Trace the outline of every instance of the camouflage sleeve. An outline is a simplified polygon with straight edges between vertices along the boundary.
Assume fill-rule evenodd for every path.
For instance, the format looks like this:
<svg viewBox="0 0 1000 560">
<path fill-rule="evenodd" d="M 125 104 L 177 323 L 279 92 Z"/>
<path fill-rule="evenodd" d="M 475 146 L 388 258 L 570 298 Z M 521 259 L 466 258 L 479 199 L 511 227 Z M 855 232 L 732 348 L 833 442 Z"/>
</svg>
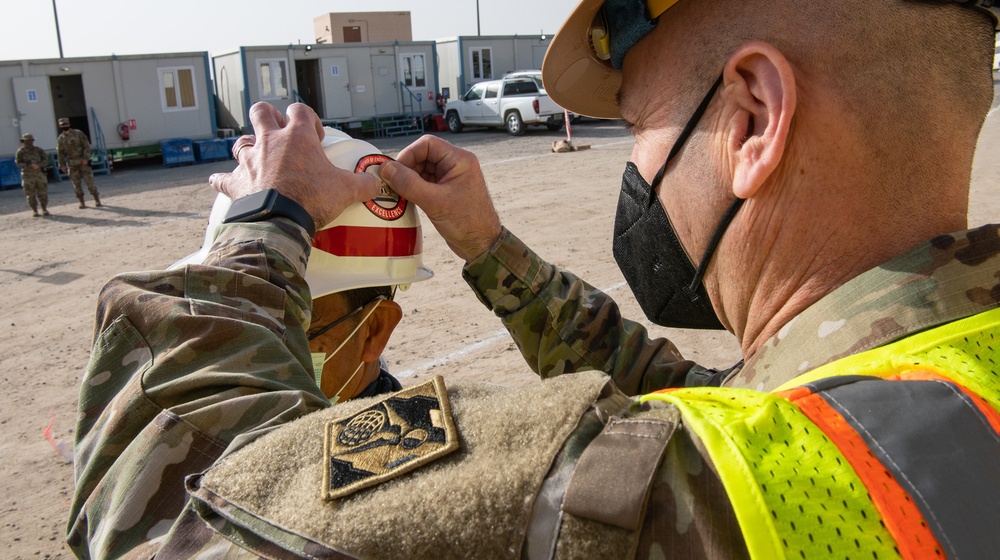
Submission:
<svg viewBox="0 0 1000 560">
<path fill-rule="evenodd" d="M 185 476 L 206 469 L 223 454 L 235 450 L 256 437 L 302 415 L 330 405 L 313 381 L 305 327 L 309 320 L 311 298 L 303 277 L 310 242 L 302 228 L 282 219 L 223 227 L 205 264 L 174 271 L 123 274 L 111 280 L 102 291 L 98 305 L 94 346 L 81 389 L 75 447 L 76 490 L 71 506 L 68 544 L 79 557 L 151 557 L 187 502 L 183 483 Z"/>
<path fill-rule="evenodd" d="M 27 151 L 23 148 L 19 148 L 15 154 L 15 163 L 18 168 L 24 170 L 29 164 Z"/>
<path fill-rule="evenodd" d="M 57 146 L 56 150 L 57 162 L 57 166 L 60 168 L 64 168 L 67 166 L 66 159 L 66 148 L 63 134 L 59 134 L 57 137 Z"/>
<path fill-rule="evenodd" d="M 91 147 L 88 139 L 86 135 L 80 130 L 78 136 L 82 153 L 82 158 L 85 163 L 91 161 Z"/>
<path fill-rule="evenodd" d="M 499 241 L 491 250 L 466 266 L 462 274 L 481 302 L 501 318 L 531 369 L 545 378 L 583 370 L 597 370 L 609 374 L 621 390 L 630 396 L 664 388 L 684 386 L 686 374 L 696 364 L 682 358 L 674 344 L 666 339 L 650 339 L 642 325 L 622 318 L 618 307 L 611 297 L 571 274 L 543 261 L 514 235 L 505 229 Z"/>
</svg>

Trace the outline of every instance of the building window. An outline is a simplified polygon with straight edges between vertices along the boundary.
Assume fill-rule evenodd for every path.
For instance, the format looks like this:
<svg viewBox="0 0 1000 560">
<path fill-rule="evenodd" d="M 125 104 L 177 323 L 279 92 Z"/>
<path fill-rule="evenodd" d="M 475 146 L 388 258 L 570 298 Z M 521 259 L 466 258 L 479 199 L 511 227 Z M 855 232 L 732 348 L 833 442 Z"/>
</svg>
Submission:
<svg viewBox="0 0 1000 560">
<path fill-rule="evenodd" d="M 196 90 L 194 84 L 194 72 L 193 67 L 178 67 L 174 68 L 158 68 L 162 108 L 166 112 L 198 109 Z"/>
<path fill-rule="evenodd" d="M 258 60 L 259 68 L 259 73 L 260 95 L 261 99 L 269 99 L 288 98 L 289 94 L 287 67 L 287 62 L 283 59 Z"/>
<path fill-rule="evenodd" d="M 405 54 L 400 56 L 402 61 L 403 83 L 408 87 L 422 88 L 426 87 L 426 80 L 425 61 L 424 54 Z"/>
<path fill-rule="evenodd" d="M 484 47 L 471 49 L 472 69 L 473 78 L 486 80 L 493 79 L 491 59 L 491 47 Z"/>
</svg>

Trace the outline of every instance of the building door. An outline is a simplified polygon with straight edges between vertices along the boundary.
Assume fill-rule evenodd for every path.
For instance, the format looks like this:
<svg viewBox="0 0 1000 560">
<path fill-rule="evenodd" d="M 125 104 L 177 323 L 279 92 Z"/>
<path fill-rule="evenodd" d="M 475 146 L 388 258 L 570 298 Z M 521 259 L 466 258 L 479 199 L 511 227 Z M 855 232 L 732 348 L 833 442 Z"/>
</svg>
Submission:
<svg viewBox="0 0 1000 560">
<path fill-rule="evenodd" d="M 321 98 L 318 78 L 319 64 L 318 60 L 295 60 L 296 90 L 299 96 L 305 104 L 312 108 L 319 115 L 323 115 L 323 111 L 320 103 Z"/>
<path fill-rule="evenodd" d="M 372 62 L 375 99 L 375 110 L 377 115 L 390 115 L 399 113 L 399 96 L 397 86 L 397 75 L 394 55 L 373 55 L 371 58 Z"/>
<path fill-rule="evenodd" d="M 344 43 L 358 43 L 362 42 L 362 36 L 360 26 L 343 26 Z"/>
<path fill-rule="evenodd" d="M 91 125 L 88 110 L 88 106 L 85 100 L 82 75 L 61 75 L 49 77 L 50 89 L 53 99 L 52 106 L 56 117 L 66 117 L 70 119 L 71 127 L 82 131 L 89 138 L 91 145 L 95 143 L 91 133 Z M 113 126 L 118 123 L 109 123 Z"/>
<path fill-rule="evenodd" d="M 15 105 L 18 115 L 18 121 L 21 134 L 31 133 L 35 138 L 35 145 L 46 150 L 52 150 L 56 148 L 57 127 L 55 118 L 49 81 L 47 76 L 39 77 L 12 77 L 15 96 Z"/>
<path fill-rule="evenodd" d="M 325 103 L 325 113 L 328 118 L 349 118 L 353 117 L 347 58 L 343 57 L 323 58 L 325 77 L 324 99 Z"/>
</svg>

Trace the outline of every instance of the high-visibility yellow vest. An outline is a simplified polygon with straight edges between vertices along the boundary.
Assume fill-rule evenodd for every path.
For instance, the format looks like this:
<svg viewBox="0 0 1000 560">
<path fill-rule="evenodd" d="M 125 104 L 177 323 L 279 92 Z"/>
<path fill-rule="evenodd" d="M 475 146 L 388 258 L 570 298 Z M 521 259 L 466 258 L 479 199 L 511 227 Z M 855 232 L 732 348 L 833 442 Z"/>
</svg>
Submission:
<svg viewBox="0 0 1000 560">
<path fill-rule="evenodd" d="M 772 393 L 730 388 L 698 388 L 667 390 L 642 397 L 670 402 L 681 410 L 684 423 L 702 440 L 731 500 L 752 558 L 987 558 L 1000 556 L 1000 365 L 1000 308 L 910 336 L 891 344 L 839 360 L 801 376 Z"/>
</svg>

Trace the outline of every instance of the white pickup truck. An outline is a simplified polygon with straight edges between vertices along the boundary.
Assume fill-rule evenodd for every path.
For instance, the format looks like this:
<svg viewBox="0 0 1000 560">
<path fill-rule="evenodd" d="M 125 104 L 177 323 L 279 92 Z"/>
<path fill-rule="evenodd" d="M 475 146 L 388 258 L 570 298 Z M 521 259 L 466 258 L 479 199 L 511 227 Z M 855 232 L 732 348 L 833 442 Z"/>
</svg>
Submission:
<svg viewBox="0 0 1000 560">
<path fill-rule="evenodd" d="M 482 126 L 497 127 L 504 126 L 510 134 L 519 136 L 524 134 L 528 125 L 544 125 L 554 132 L 563 126 L 564 111 L 550 99 L 544 90 L 540 91 L 537 83 L 529 78 L 507 78 L 477 83 L 461 98 L 447 103 L 445 107 L 445 117 L 449 130 L 453 133 L 461 132 L 464 126 Z"/>
</svg>

